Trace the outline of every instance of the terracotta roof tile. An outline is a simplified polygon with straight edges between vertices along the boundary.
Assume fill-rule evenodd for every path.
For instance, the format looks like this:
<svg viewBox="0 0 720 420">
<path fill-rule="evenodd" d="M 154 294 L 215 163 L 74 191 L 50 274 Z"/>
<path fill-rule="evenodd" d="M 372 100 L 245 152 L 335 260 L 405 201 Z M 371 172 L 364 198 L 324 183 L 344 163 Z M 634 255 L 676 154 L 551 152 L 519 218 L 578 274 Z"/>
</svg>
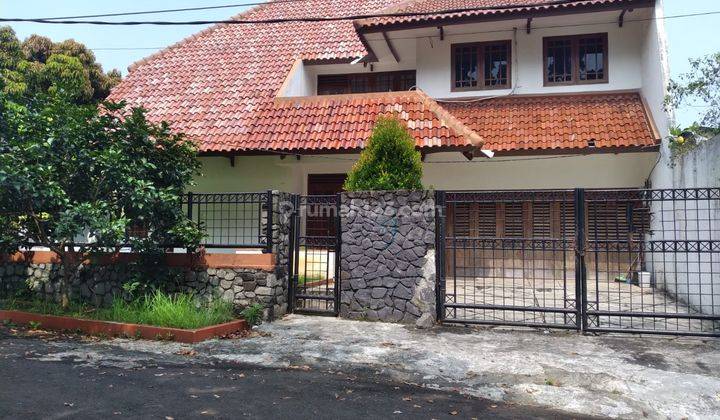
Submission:
<svg viewBox="0 0 720 420">
<path fill-rule="evenodd" d="M 616 147 L 637 147 L 654 146 L 658 143 L 639 93 L 608 93 L 603 94 L 509 97 L 491 99 L 472 102 L 449 102 L 440 104 L 466 126 L 481 136 L 484 141 L 483 148 L 498 151 L 587 148 L 592 140 L 597 148 Z"/>
<path fill-rule="evenodd" d="M 264 149 L 279 150 L 307 149 L 324 150 L 358 149 L 362 147 L 378 117 L 385 115 L 395 115 L 405 122 L 418 147 L 432 147 L 436 146 L 463 147 L 471 145 L 453 124 L 455 118 L 445 119 L 436 112 L 440 107 L 421 91 L 390 93 L 322 96 L 317 96 L 306 98 L 283 98 L 276 100 L 273 115 L 258 116 L 254 123 L 253 137 Z M 234 147 L 232 137 L 227 139 L 219 138 L 203 142 L 203 146 L 206 151 L 228 151 L 227 146 Z"/>
</svg>

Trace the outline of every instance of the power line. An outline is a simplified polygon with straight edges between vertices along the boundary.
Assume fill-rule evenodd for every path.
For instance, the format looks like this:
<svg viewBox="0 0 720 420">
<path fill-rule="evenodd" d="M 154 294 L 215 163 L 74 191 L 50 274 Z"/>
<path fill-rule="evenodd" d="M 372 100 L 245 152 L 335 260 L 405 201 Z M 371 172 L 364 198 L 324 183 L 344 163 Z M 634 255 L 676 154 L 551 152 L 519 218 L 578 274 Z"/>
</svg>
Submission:
<svg viewBox="0 0 720 420">
<path fill-rule="evenodd" d="M 181 12 L 193 11 L 210 10 L 251 6 L 266 4 L 269 2 L 255 2 L 251 3 L 243 3 L 212 6 L 207 6 L 173 9 L 167 9 L 144 11 L 124 12 L 100 14 L 71 16 L 53 17 L 37 18 L 46 21 L 57 20 L 80 19 L 102 17 L 111 17 L 137 15 L 150 14 L 155 14 Z M 302 2 L 308 0 L 275 0 L 271 3 L 285 3 Z"/>
<path fill-rule="evenodd" d="M 645 22 L 655 20 L 662 20 L 695 17 L 720 14 L 720 11 L 712 11 L 708 12 L 702 12 L 687 14 L 658 17 L 631 19 L 624 20 L 624 23 L 628 23 Z M 606 21 L 608 22 L 587 23 L 577 24 L 555 25 L 531 27 L 532 30 L 549 29 L 567 28 L 613 24 L 618 23 L 615 21 Z M 510 32 L 514 29 L 498 29 L 496 30 L 488 30 L 446 34 L 443 36 L 448 37 L 472 35 L 482 34 Z M 104 47 L 90 48 L 94 50 L 151 50 L 167 48 L 160 46 L 158 47 Z M 441 35 L 423 35 L 419 36 L 399 37 L 387 37 L 391 40 L 403 40 L 433 38 L 439 38 Z M 297 1 L 295 0 L 286 0 L 289 1 Z"/>
<path fill-rule="evenodd" d="M 406 12 L 363 14 L 342 16 L 295 18 L 283 18 L 250 20 L 244 19 L 214 20 L 172 21 L 126 21 L 114 22 L 110 21 L 72 20 L 66 20 L 59 18 L 0 18 L 0 22 L 24 22 L 50 24 L 82 24 L 101 25 L 122 26 L 155 25 L 167 26 L 178 25 L 236 24 L 265 24 L 299 22 L 311 23 L 316 22 L 325 22 L 366 19 L 388 17 L 410 17 L 427 16 L 462 13 L 477 11 L 524 9 L 543 6 L 560 5 L 577 1 L 578 0 L 557 0 L 532 3 L 521 6 L 495 6 L 448 9 L 429 12 Z M 163 11 L 154 11 L 159 13 Z M 276 2 L 268 2 L 271 4 Z"/>
<path fill-rule="evenodd" d="M 135 50 L 154 50 L 166 48 L 167 47 L 100 47 L 98 48 L 90 48 L 91 50 L 96 51 L 114 51 Z"/>
<path fill-rule="evenodd" d="M 477 10 L 488 10 L 485 8 L 480 9 L 467 9 L 445 10 L 433 12 L 426 12 L 352 15 L 331 17 L 287 18 L 281 18 L 258 20 L 237 19 L 223 20 L 164 21 L 120 21 L 116 22 L 108 21 L 74 20 L 51 20 L 44 18 L 0 18 L 0 22 L 32 23 L 47 24 L 65 24 L 69 25 L 82 24 L 109 26 L 137 26 L 144 25 L 167 26 L 224 24 L 233 25 L 289 23 L 314 23 L 389 17 L 404 17 L 459 13 Z M 634 22 L 643 22 L 657 20 L 663 20 L 714 15 L 720 14 L 720 11 L 711 11 L 688 14 L 634 19 L 625 20 L 625 23 Z M 613 22 L 535 27 L 534 29 L 587 26 L 611 23 L 617 23 Z M 499 32 L 505 32 L 509 30 L 496 30 L 492 31 L 472 32 L 468 34 Z M 399 37 L 390 39 L 408 39 L 425 38 L 429 36 L 421 36 L 417 37 Z M 300 1 L 298 0 L 284 0 L 288 1 Z"/>
<path fill-rule="evenodd" d="M 541 160 L 548 160 L 574 158 L 590 156 L 592 154 L 586 153 L 584 154 L 573 154 L 549 156 L 522 158 L 515 158 L 505 159 L 501 157 L 495 158 L 468 161 L 456 160 L 424 161 L 425 164 L 485 164 L 492 163 L 515 162 L 519 162 Z M 310 157 L 334 161 L 356 162 L 358 158 L 347 158 L 323 155 L 316 155 L 312 154 L 308 155 L 303 155 L 300 153 L 285 152 L 276 150 L 264 149 L 252 149 L 252 152 L 263 152 L 280 156 L 296 156 L 301 155 L 310 158 Z M 248 150 L 250 149 L 240 149 L 240 151 Z"/>
</svg>

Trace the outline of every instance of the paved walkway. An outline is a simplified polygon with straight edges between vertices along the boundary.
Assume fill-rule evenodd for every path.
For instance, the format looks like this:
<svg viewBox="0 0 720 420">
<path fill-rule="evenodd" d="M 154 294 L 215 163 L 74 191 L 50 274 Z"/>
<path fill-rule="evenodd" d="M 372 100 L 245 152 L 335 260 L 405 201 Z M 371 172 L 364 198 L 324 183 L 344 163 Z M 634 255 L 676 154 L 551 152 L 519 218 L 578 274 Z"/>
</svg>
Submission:
<svg viewBox="0 0 720 420">
<path fill-rule="evenodd" d="M 250 338 L 211 341 L 191 346 L 174 343 L 119 339 L 88 345 L 58 345 L 46 354 L 36 357 L 40 361 L 78 360 L 89 365 L 115 367 L 131 367 L 141 365 L 143 358 L 155 360 L 177 360 L 179 354 L 191 352 L 197 362 L 221 364 L 225 366 L 260 366 L 298 370 L 319 370 L 346 374 L 367 373 L 423 389 L 451 391 L 504 403 L 549 408 L 569 413 L 622 418 L 716 418 L 720 410 L 720 340 L 624 336 L 585 336 L 574 333 L 527 330 L 480 329 L 461 327 L 439 327 L 429 330 L 419 330 L 401 325 L 342 320 L 333 318 L 291 315 L 280 321 L 259 327 L 260 334 Z"/>
</svg>

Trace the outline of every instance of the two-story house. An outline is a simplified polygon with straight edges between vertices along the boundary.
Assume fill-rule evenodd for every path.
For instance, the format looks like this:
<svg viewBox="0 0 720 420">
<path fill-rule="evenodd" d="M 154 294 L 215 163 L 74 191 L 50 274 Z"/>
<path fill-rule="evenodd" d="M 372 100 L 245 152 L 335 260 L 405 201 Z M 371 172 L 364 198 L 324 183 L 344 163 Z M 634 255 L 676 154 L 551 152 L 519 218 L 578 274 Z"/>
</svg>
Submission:
<svg viewBox="0 0 720 420">
<path fill-rule="evenodd" d="M 667 124 L 663 103 L 666 72 L 661 0 L 284 0 L 261 5 L 233 18 L 237 23 L 215 25 L 137 63 L 110 97 L 146 107 L 152 120 L 166 120 L 199 143 L 204 174 L 195 189 L 204 192 L 253 191 L 271 189 L 308 194 L 337 193 L 348 170 L 356 160 L 378 116 L 393 113 L 405 122 L 424 158 L 424 185 L 438 189 L 456 190 L 642 187 L 650 177 Z M 501 209 L 463 209 L 472 218 L 488 216 L 504 229 L 498 236 L 522 235 L 533 229 L 531 204 L 510 202 Z M 534 209 L 545 214 L 553 209 Z"/>
</svg>

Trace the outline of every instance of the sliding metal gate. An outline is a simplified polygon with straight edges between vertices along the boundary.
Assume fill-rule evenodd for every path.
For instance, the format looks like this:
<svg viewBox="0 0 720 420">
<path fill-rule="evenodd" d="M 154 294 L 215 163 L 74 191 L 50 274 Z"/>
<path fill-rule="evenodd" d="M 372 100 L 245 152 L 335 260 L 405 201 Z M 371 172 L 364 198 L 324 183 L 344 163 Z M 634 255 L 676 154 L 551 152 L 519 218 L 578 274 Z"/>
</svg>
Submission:
<svg viewBox="0 0 720 420">
<path fill-rule="evenodd" d="M 596 190 L 570 190 L 438 192 L 438 317 L 446 322 L 549 327 L 582 330 L 720 336 L 720 189 L 642 190 L 638 189 Z"/>
<path fill-rule="evenodd" d="M 586 267 L 586 297 L 583 329 L 590 331 L 625 331 L 682 335 L 720 335 L 720 188 L 703 188 L 699 189 L 634 190 L 589 190 L 585 192 L 587 219 L 587 230 L 584 256 Z"/>
<path fill-rule="evenodd" d="M 439 231 L 446 236 L 440 241 L 444 248 L 439 254 L 445 256 L 439 290 L 444 291 L 442 319 L 448 322 L 538 326 L 576 329 L 579 325 L 578 306 L 580 288 L 576 287 L 574 271 L 574 191 L 553 191 L 500 191 L 440 192 L 438 199 L 444 206 L 444 228 Z M 543 221 L 535 226 L 528 222 L 532 217 Z"/>
<path fill-rule="evenodd" d="M 339 219 L 339 195 L 314 195 L 310 196 L 294 196 L 294 210 L 292 218 L 292 235 L 290 265 L 290 307 L 293 312 L 329 315 L 337 315 L 339 310 L 339 259 L 340 252 Z"/>
</svg>

